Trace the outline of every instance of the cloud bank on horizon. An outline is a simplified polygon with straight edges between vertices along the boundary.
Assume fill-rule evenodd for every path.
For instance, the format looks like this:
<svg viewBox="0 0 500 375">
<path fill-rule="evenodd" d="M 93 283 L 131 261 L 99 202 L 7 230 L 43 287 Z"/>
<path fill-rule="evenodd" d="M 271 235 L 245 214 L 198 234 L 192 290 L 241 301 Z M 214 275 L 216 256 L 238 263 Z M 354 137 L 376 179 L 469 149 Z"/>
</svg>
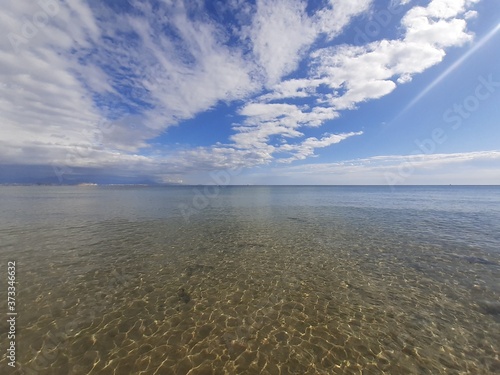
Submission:
<svg viewBox="0 0 500 375">
<path fill-rule="evenodd" d="M 0 129 L 0 163 L 14 182 L 16 173 L 29 175 L 34 169 L 52 171 L 36 179 L 90 180 L 105 175 L 136 181 L 165 182 L 211 182 L 192 178 L 214 170 L 237 168 L 260 173 L 261 182 L 266 180 L 262 173 L 287 176 L 307 174 L 307 181 L 314 181 L 313 171 L 322 183 L 341 182 L 324 176 L 382 174 L 398 166 L 401 157 L 376 155 L 332 162 L 320 157 L 325 150 L 334 154 L 337 146 L 348 143 L 355 151 L 357 142 L 367 136 L 364 124 L 352 123 L 349 128 L 336 129 L 335 124 L 345 113 L 362 110 L 367 102 L 383 98 L 404 86 L 412 85 L 413 78 L 441 63 L 450 49 L 470 45 L 475 37 L 467 25 L 479 16 L 475 8 L 480 0 L 384 1 L 360 0 L 333 0 L 310 3 L 301 0 L 213 1 L 138 1 L 98 3 L 75 0 L 41 0 L 36 2 L 11 2 L 0 14 L 0 110 L 2 125 Z M 483 150 L 479 152 L 439 154 L 420 158 L 415 166 L 433 168 L 461 160 L 488 160 L 498 167 L 500 152 Z M 188 122 L 207 135 L 207 142 L 194 136 Z M 204 122 L 203 114 L 212 111 L 217 115 L 222 106 L 219 118 Z M 168 138 L 175 129 L 183 142 L 173 142 Z M 360 183 L 384 181 L 374 177 L 370 179 L 359 178 Z M 253 182 L 249 171 L 244 182 Z M 487 181 L 496 181 L 497 176 L 489 176 Z"/>
</svg>

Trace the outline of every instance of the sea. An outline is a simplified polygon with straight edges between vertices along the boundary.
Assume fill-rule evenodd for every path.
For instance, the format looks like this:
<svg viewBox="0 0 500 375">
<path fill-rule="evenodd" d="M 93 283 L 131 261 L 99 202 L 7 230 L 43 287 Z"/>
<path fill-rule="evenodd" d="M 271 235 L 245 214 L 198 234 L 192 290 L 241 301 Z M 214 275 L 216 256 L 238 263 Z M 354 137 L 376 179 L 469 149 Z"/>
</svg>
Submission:
<svg viewBox="0 0 500 375">
<path fill-rule="evenodd" d="M 170 374 L 174 375 L 219 374 L 500 374 L 500 186 L 215 186 L 0 186 L 0 277 L 2 316 L 0 327 L 0 374 Z"/>
</svg>

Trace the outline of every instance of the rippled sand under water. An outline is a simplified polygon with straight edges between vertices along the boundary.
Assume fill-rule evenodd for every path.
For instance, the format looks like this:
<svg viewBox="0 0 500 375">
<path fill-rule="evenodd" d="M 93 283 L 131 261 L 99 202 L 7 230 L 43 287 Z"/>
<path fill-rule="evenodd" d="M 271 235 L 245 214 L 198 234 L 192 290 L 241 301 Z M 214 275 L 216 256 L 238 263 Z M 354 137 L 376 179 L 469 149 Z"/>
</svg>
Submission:
<svg viewBox="0 0 500 375">
<path fill-rule="evenodd" d="M 18 261 L 18 365 L 17 374 L 366 374 L 500 374 L 499 258 L 475 249 L 434 245 L 380 231 L 375 227 L 356 228 L 341 222 L 332 227 L 296 217 L 283 217 L 281 221 L 225 221 L 206 223 L 177 224 L 160 220 L 144 222 L 110 221 L 67 228 L 60 232 L 53 228 L 35 228 L 30 231 L 12 230 L 6 237 L 11 253 Z M 1 342 L 7 342 L 2 328 Z"/>
</svg>

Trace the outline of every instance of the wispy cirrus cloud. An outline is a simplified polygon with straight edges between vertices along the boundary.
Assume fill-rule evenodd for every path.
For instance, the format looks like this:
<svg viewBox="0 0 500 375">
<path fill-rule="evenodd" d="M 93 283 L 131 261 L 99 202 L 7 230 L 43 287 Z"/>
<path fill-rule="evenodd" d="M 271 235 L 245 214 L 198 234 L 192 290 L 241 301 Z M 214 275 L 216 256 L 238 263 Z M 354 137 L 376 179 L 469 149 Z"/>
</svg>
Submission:
<svg viewBox="0 0 500 375">
<path fill-rule="evenodd" d="M 306 182 L 312 184 L 355 184 L 392 185 L 393 180 L 388 181 L 386 176 L 395 176 L 402 175 L 405 184 L 475 184 L 478 180 L 483 184 L 494 184 L 498 183 L 500 176 L 498 169 L 500 161 L 500 150 L 462 153 L 440 154 L 384 155 L 367 158 L 354 159 L 330 163 L 303 164 L 296 166 L 286 166 L 273 169 L 270 174 L 273 178 L 273 183 L 298 184 Z"/>
</svg>

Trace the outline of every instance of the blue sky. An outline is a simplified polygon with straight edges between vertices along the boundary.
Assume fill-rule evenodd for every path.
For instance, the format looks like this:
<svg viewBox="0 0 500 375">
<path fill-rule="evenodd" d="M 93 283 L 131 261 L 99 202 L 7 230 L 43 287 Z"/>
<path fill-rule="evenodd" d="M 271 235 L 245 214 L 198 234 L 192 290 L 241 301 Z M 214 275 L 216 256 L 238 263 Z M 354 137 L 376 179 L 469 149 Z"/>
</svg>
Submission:
<svg viewBox="0 0 500 375">
<path fill-rule="evenodd" d="M 222 183 L 216 176 L 230 176 L 223 181 L 232 184 L 500 184 L 500 2 L 493 0 L 341 0 L 303 1 L 299 0 L 225 1 L 114 1 L 100 2 L 44 0 L 37 2 L 10 2 L 0 12 L 0 114 L 3 126 L 0 130 L 0 182 L 109 183 L 162 183 L 205 184 Z"/>
</svg>

